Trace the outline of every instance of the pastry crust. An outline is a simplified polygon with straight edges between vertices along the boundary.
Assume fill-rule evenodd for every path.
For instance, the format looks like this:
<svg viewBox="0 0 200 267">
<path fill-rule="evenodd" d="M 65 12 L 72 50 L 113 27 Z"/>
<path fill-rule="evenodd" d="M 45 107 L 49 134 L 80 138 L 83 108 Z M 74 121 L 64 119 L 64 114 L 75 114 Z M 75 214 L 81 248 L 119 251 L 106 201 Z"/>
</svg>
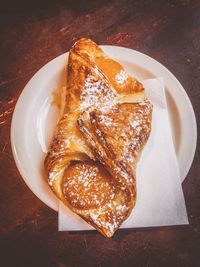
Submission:
<svg viewBox="0 0 200 267">
<path fill-rule="evenodd" d="M 104 54 L 101 48 L 91 40 L 83 38 L 76 42 L 70 51 L 67 72 L 67 85 L 64 114 L 57 126 L 45 162 L 45 168 L 48 175 L 48 182 L 52 189 L 61 201 L 105 236 L 111 237 L 129 215 L 135 205 L 136 199 L 136 166 L 143 148 L 147 141 L 151 130 L 152 105 L 144 96 L 144 89 L 141 83 L 128 75 L 121 65 Z"/>
</svg>

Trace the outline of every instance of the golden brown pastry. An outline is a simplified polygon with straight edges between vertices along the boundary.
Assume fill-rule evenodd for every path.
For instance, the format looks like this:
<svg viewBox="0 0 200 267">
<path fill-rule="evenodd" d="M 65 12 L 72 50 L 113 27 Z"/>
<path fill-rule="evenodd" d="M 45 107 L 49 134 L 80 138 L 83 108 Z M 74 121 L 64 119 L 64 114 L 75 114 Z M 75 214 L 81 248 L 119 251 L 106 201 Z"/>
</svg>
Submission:
<svg viewBox="0 0 200 267">
<path fill-rule="evenodd" d="M 67 85 L 64 114 L 57 126 L 45 162 L 45 168 L 47 172 L 49 184 L 54 192 L 63 203 L 89 223 L 105 236 L 111 237 L 129 215 L 136 202 L 136 166 L 143 148 L 150 134 L 151 126 L 152 105 L 144 98 L 144 89 L 141 83 L 129 76 L 121 65 L 104 54 L 101 48 L 91 40 L 82 38 L 70 49 L 67 71 Z"/>
</svg>

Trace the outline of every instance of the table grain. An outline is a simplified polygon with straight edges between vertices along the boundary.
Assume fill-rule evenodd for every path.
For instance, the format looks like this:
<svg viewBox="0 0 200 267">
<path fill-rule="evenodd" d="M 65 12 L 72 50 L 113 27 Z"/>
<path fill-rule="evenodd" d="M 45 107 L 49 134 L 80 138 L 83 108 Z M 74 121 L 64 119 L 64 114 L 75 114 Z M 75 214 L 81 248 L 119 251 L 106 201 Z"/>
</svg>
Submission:
<svg viewBox="0 0 200 267">
<path fill-rule="evenodd" d="M 64 1 L 35 1 L 8 1 L 1 1 L 0 14 L 0 179 L 1 183 L 0 196 L 0 266 L 35 266 L 51 267 L 92 266 L 102 267 L 107 266 L 200 266 L 200 148 L 198 142 L 196 153 L 193 164 L 183 184 L 183 188 L 190 225 L 154 228 L 119 230 L 112 239 L 107 239 L 95 231 L 85 232 L 58 232 L 57 213 L 49 208 L 37 198 L 25 184 L 16 167 L 12 154 L 10 140 L 10 129 L 12 116 L 16 102 L 25 85 L 34 74 L 38 70 L 51 59 L 69 50 L 72 44 L 81 37 L 88 37 L 100 44 L 118 45 L 135 49 L 152 57 L 167 67 L 181 82 L 192 102 L 198 124 L 200 117 L 200 1 L 181 0 L 173 1 L 139 1 L 135 0 L 109 1 L 80 1 L 76 0 Z"/>
</svg>

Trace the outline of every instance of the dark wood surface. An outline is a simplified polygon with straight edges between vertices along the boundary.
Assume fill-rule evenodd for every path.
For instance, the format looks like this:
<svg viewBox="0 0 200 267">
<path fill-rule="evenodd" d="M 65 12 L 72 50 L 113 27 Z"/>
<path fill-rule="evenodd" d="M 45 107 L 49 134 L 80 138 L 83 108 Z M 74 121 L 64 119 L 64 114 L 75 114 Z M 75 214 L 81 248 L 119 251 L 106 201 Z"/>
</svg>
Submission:
<svg viewBox="0 0 200 267">
<path fill-rule="evenodd" d="M 129 0 L 117 1 L 79 1 L 75 0 L 65 1 L 12 1 L 8 0 L 3 3 L 0 9 L 0 178 L 1 182 L 0 199 L 0 217 L 1 229 L 0 266 L 49 266 L 100 266 L 200 266 L 200 171 L 199 156 L 200 148 L 198 144 L 194 161 L 185 181 L 183 187 L 190 225 L 186 226 L 181 226 L 146 229 L 119 230 L 112 239 L 106 239 L 95 231 L 75 233 L 65 232 L 58 232 L 57 213 L 50 209 L 37 198 L 25 184 L 17 169 L 12 155 L 9 135 L 12 115 L 17 100 L 25 85 L 37 70 L 50 60 L 70 49 L 71 45 L 80 37 L 89 37 L 100 44 L 107 44 L 123 46 L 138 50 L 151 56 L 169 68 L 183 85 L 192 102 L 198 123 L 200 118 L 200 2 L 186 0 L 180 1 L 133 1 Z"/>
</svg>

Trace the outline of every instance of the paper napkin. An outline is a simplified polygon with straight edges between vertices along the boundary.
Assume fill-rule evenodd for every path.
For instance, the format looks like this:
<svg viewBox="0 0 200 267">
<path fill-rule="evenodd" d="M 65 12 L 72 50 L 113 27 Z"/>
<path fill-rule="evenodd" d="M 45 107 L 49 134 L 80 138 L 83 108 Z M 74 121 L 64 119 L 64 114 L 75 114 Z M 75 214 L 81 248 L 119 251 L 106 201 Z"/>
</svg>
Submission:
<svg viewBox="0 0 200 267">
<path fill-rule="evenodd" d="M 181 181 L 171 132 L 165 95 L 164 82 L 162 78 L 157 78 L 143 81 L 146 95 L 153 105 L 152 129 L 151 134 L 143 152 L 137 167 L 137 200 L 136 205 L 128 219 L 122 224 L 121 228 L 151 227 L 156 226 L 179 225 L 188 224 L 188 220 L 183 193 L 182 190 Z M 72 212 L 61 202 L 59 203 L 58 224 L 59 231 L 91 230 L 95 229 L 77 215 Z"/>
</svg>

